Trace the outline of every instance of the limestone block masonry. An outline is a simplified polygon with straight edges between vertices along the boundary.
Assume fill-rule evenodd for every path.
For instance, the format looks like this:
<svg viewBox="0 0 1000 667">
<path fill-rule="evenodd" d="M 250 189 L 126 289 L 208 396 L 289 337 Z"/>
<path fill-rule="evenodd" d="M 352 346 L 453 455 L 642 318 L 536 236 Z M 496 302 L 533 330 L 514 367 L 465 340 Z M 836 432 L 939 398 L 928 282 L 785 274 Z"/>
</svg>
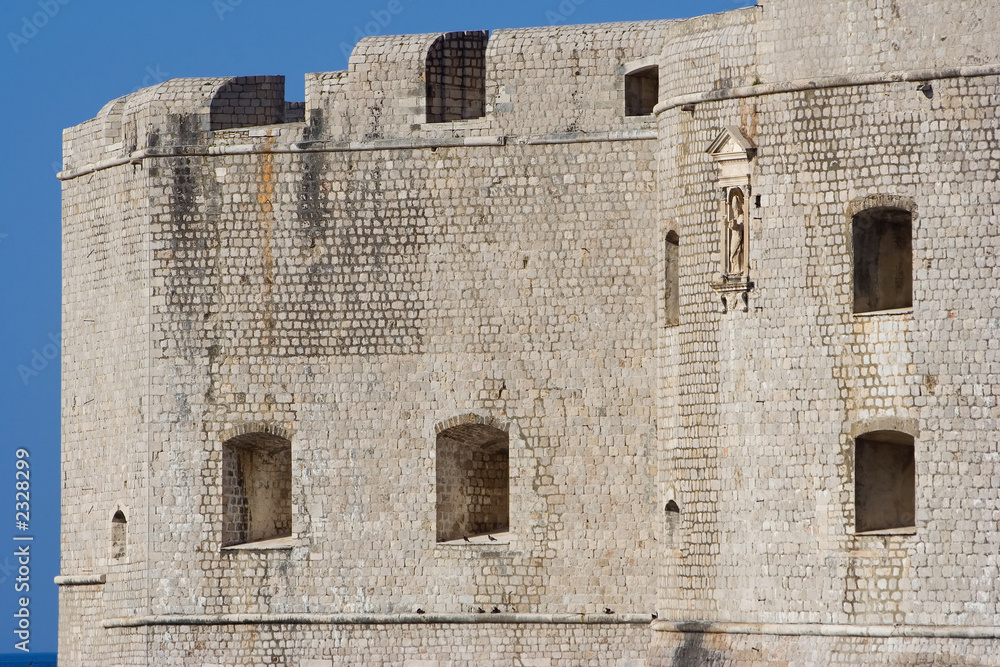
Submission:
<svg viewBox="0 0 1000 667">
<path fill-rule="evenodd" d="M 969 0 L 770 0 L 762 5 L 688 20 L 366 38 L 356 46 L 347 71 L 307 75 L 305 103 L 285 102 L 281 76 L 171 80 L 108 103 L 95 118 L 65 131 L 63 172 L 63 309 L 61 665 L 449 666 L 1000 665 L 1000 184 L 1000 3 Z"/>
</svg>

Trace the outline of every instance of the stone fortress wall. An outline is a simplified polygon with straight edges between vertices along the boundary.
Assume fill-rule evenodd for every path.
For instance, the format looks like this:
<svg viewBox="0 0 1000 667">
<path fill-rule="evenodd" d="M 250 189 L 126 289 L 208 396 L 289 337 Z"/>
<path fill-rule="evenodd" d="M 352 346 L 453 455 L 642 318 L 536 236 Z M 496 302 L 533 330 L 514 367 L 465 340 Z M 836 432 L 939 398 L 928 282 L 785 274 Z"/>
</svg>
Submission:
<svg viewBox="0 0 1000 667">
<path fill-rule="evenodd" d="M 850 1 L 825 7 L 789 0 L 689 20 L 369 38 L 357 44 L 347 71 L 307 75 L 305 104 L 284 102 L 282 76 L 173 80 L 111 102 L 93 119 L 64 133 L 63 542 L 59 660 L 65 664 L 456 665 L 479 661 L 509 665 L 997 664 L 1000 461 L 996 443 L 997 291 L 997 9 L 987 3 Z"/>
</svg>

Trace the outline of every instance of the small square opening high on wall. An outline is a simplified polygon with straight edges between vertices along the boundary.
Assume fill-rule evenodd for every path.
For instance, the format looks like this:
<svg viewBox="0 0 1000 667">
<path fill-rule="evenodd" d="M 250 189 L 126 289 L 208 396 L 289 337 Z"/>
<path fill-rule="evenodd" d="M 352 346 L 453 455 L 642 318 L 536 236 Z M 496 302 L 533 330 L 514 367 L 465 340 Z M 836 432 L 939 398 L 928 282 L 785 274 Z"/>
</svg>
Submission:
<svg viewBox="0 0 1000 667">
<path fill-rule="evenodd" d="M 436 446 L 436 497 L 437 541 L 444 542 L 479 535 L 506 532 L 509 526 L 509 453 L 508 434 L 504 431 L 485 424 L 469 423 L 448 428 L 438 434 Z"/>
<path fill-rule="evenodd" d="M 658 101 L 658 67 L 650 66 L 625 75 L 625 110 L 626 116 L 639 116 L 650 115 Z"/>
<path fill-rule="evenodd" d="M 222 484 L 224 515 L 222 537 L 222 546 L 229 546 L 290 536 L 292 528 L 291 483 L 291 444 L 287 439 L 268 433 L 256 432 L 233 437 L 223 444 L 223 474 Z"/>
<path fill-rule="evenodd" d="M 914 438 L 908 434 L 895 431 L 873 431 L 855 438 L 855 532 L 885 531 L 915 528 L 915 485 Z"/>
<path fill-rule="evenodd" d="M 912 214 L 905 209 L 890 207 L 875 207 L 861 211 L 853 216 L 852 224 L 854 296 L 854 313 L 862 313 L 912 307 Z"/>
</svg>

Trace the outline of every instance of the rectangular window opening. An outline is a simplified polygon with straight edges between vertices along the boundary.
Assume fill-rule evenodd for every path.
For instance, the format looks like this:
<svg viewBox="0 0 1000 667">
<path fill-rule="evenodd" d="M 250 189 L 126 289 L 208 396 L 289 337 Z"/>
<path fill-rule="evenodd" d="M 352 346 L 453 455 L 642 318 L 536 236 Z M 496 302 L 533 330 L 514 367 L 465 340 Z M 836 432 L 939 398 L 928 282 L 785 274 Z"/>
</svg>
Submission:
<svg viewBox="0 0 1000 667">
<path fill-rule="evenodd" d="M 859 314 L 910 308 L 912 304 L 912 214 L 907 210 L 891 207 L 876 207 L 861 211 L 853 217 L 852 226 L 854 297 L 854 312 Z"/>
<path fill-rule="evenodd" d="M 291 443 L 284 438 L 266 433 L 249 433 L 232 438 L 223 444 L 223 498 L 224 512 L 222 546 L 229 546 L 257 542 L 292 536 L 291 474 Z"/>
<path fill-rule="evenodd" d="M 483 541 L 472 539 L 481 536 L 494 537 L 509 530 L 509 454 L 508 433 L 484 424 L 471 423 L 458 425 L 441 432 L 437 437 L 436 470 L 437 493 L 436 498 L 437 542 L 460 541 Z"/>
<path fill-rule="evenodd" d="M 876 431 L 859 436 L 855 441 L 855 529 L 857 533 L 880 531 L 914 532 L 915 528 L 915 486 L 914 439 L 907 434 L 894 431 Z"/>
</svg>

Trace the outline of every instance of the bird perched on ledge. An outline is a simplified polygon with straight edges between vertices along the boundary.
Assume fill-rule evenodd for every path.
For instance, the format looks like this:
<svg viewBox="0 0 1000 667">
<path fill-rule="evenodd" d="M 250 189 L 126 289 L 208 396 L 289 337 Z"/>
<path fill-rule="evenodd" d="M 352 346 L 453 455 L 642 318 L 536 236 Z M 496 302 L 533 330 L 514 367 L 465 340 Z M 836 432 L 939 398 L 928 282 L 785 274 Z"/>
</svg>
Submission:
<svg viewBox="0 0 1000 667">
<path fill-rule="evenodd" d="M 612 614 L 614 613 L 610 608 L 606 607 L 604 609 L 604 614 Z"/>
<path fill-rule="evenodd" d="M 495 613 L 501 613 L 501 611 L 497 606 L 493 606 L 491 613 L 497 614 Z"/>
</svg>

